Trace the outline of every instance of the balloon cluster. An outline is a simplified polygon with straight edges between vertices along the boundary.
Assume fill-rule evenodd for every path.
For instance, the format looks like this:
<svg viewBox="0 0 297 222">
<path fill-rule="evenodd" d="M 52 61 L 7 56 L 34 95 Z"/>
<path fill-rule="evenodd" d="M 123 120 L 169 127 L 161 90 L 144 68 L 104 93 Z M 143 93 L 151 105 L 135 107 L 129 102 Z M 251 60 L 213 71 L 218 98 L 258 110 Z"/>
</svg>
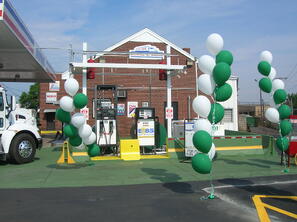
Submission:
<svg viewBox="0 0 297 222">
<path fill-rule="evenodd" d="M 261 74 L 266 76 L 259 81 L 259 86 L 261 90 L 265 92 L 270 94 L 272 98 L 270 104 L 273 107 L 269 107 L 265 112 L 265 118 L 271 122 L 279 124 L 280 136 L 277 138 L 276 143 L 277 147 L 282 151 L 286 151 L 289 146 L 289 141 L 287 137 L 292 130 L 292 125 L 288 119 L 291 113 L 291 108 L 287 105 L 284 104 L 287 99 L 287 94 L 284 89 L 285 85 L 283 81 L 279 79 L 275 79 L 276 75 L 276 71 L 271 65 L 273 58 L 271 52 L 267 51 L 263 51 L 260 56 L 261 61 L 258 65 L 258 70 Z"/>
<path fill-rule="evenodd" d="M 79 83 L 74 78 L 70 78 L 65 82 L 64 86 L 66 93 L 70 96 L 63 96 L 60 100 L 60 107 L 56 111 L 56 118 L 65 124 L 63 131 L 66 136 L 69 137 L 69 143 L 73 146 L 78 148 L 81 147 L 82 143 L 88 147 L 88 153 L 91 157 L 99 155 L 100 151 L 100 147 L 96 143 L 96 134 L 92 130 L 91 126 L 86 123 L 86 119 L 82 113 L 76 113 L 71 116 L 71 113 L 75 111 L 75 109 L 80 109 L 84 108 L 87 104 L 88 100 L 87 96 L 81 93 L 77 93 L 79 88 Z"/>
<path fill-rule="evenodd" d="M 211 160 L 212 160 L 215 154 L 215 146 L 212 141 L 213 125 L 221 121 L 224 116 L 224 107 L 217 102 L 222 102 L 228 100 L 232 94 L 232 87 L 226 82 L 229 78 L 231 74 L 231 65 L 233 61 L 233 55 L 228 51 L 223 49 L 224 42 L 222 37 L 218 34 L 215 33 L 208 36 L 206 43 L 207 50 L 216 58 L 208 55 L 204 55 L 199 58 L 198 63 L 199 67 L 203 74 L 199 76 L 198 81 L 199 90 L 212 98 L 213 102 L 212 104 L 206 96 L 200 95 L 193 100 L 193 109 L 200 117 L 196 122 L 194 128 L 195 132 L 193 136 L 193 144 L 200 153 L 197 153 L 192 159 L 192 168 L 199 173 L 204 174 L 210 173 L 212 166 Z"/>
</svg>

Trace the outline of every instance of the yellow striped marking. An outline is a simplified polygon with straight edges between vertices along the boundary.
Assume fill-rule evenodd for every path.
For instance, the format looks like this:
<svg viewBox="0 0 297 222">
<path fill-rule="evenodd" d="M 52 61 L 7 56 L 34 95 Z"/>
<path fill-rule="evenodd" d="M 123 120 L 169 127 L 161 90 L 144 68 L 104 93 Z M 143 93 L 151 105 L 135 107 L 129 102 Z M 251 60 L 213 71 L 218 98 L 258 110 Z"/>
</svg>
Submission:
<svg viewBox="0 0 297 222">
<path fill-rule="evenodd" d="M 144 159 L 167 159 L 170 157 L 167 155 L 141 155 L 141 157 L 139 158 Z"/>
<path fill-rule="evenodd" d="M 121 158 L 117 156 L 99 156 L 95 157 L 91 157 L 91 160 L 121 160 Z"/>
<path fill-rule="evenodd" d="M 223 150 L 242 150 L 257 149 L 263 149 L 262 145 L 256 145 L 254 146 L 240 146 L 236 147 L 238 146 L 232 147 L 216 147 L 216 150 L 220 151 Z"/>
<path fill-rule="evenodd" d="M 293 213 L 290 212 L 276 207 L 262 202 L 261 198 L 272 198 L 285 199 L 289 199 L 297 201 L 297 196 L 280 196 L 262 195 L 254 195 L 252 198 L 256 208 L 260 222 L 270 222 L 270 219 L 268 214 L 265 208 L 275 211 L 279 213 L 284 214 L 290 217 L 297 219 L 297 214 Z"/>
<path fill-rule="evenodd" d="M 184 152 L 185 149 L 183 148 L 168 148 L 168 152 Z"/>
<path fill-rule="evenodd" d="M 40 131 L 41 134 L 56 134 L 57 132 L 62 133 L 62 131 Z"/>
<path fill-rule="evenodd" d="M 74 152 L 73 151 L 72 156 L 88 156 L 88 153 L 86 152 Z"/>
</svg>

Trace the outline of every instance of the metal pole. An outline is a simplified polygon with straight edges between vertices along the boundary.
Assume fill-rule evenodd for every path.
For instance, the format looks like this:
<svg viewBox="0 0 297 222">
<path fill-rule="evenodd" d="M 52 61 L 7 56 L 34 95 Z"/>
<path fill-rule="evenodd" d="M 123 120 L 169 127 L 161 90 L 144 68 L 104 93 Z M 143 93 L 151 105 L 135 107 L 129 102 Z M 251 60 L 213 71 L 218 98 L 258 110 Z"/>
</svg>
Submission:
<svg viewBox="0 0 297 222">
<path fill-rule="evenodd" d="M 150 69 L 149 82 L 149 107 L 152 107 L 151 103 L 152 97 L 152 80 L 151 71 Z"/>
<path fill-rule="evenodd" d="M 168 69 L 167 71 L 167 108 L 171 108 L 172 106 L 172 97 L 171 86 L 172 88 L 171 79 L 171 73 Z M 172 138 L 172 132 L 171 125 L 172 127 L 172 122 L 171 118 L 168 118 L 167 120 L 167 124 L 168 138 Z M 171 48 L 168 44 L 166 47 L 166 53 L 169 54 L 170 54 L 171 50 Z M 167 56 L 167 65 L 170 65 L 171 63 L 171 57 L 169 56 Z"/>
<path fill-rule="evenodd" d="M 83 73 L 82 78 L 82 93 L 86 95 L 87 97 L 87 68 L 83 68 L 82 73 L 83 71 L 82 75 Z M 87 63 L 87 53 L 84 51 L 87 51 L 87 44 L 85 41 L 83 44 L 83 63 Z"/>
<path fill-rule="evenodd" d="M 191 119 L 191 98 L 192 97 L 188 96 L 188 101 L 187 99 L 188 103 L 188 114 L 187 112 L 188 116 L 187 114 L 187 119 Z"/>
<path fill-rule="evenodd" d="M 198 61 L 196 57 L 195 60 L 195 75 L 196 79 L 195 77 L 196 89 L 196 95 L 197 97 L 199 92 L 198 79 Z"/>
</svg>

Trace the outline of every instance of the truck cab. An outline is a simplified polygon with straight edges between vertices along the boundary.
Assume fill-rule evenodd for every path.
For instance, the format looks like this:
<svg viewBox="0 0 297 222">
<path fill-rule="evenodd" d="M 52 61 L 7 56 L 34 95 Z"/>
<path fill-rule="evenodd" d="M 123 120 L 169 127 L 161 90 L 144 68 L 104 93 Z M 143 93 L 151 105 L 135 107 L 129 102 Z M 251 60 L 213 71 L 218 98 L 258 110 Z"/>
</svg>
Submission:
<svg viewBox="0 0 297 222">
<path fill-rule="evenodd" d="M 11 162 L 19 164 L 30 162 L 34 160 L 35 154 L 37 148 L 41 148 L 42 144 L 42 139 L 39 133 L 38 129 L 34 110 L 27 109 L 21 108 L 16 108 L 15 102 L 15 98 L 12 97 L 10 106 L 8 103 L 7 96 L 5 89 L 0 85 L 0 135 L 1 139 L 0 148 L 0 160 L 8 160 Z"/>
</svg>

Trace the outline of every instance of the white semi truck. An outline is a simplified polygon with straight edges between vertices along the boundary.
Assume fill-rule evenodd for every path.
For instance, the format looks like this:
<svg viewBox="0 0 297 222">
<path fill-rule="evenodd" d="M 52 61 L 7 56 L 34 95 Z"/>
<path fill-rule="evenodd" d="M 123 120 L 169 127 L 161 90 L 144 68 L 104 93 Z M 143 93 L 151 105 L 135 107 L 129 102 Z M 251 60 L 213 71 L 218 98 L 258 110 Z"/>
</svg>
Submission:
<svg viewBox="0 0 297 222">
<path fill-rule="evenodd" d="M 1 138 L 0 149 L 0 160 L 8 160 L 15 163 L 19 164 L 26 163 L 33 161 L 35 156 L 36 150 L 37 148 L 41 148 L 42 144 L 42 139 L 39 133 L 35 116 L 34 112 L 32 110 L 20 108 L 16 108 L 15 101 L 15 97 L 12 97 L 10 105 L 8 104 L 7 95 L 5 89 L 0 85 L 0 134 Z"/>
</svg>

